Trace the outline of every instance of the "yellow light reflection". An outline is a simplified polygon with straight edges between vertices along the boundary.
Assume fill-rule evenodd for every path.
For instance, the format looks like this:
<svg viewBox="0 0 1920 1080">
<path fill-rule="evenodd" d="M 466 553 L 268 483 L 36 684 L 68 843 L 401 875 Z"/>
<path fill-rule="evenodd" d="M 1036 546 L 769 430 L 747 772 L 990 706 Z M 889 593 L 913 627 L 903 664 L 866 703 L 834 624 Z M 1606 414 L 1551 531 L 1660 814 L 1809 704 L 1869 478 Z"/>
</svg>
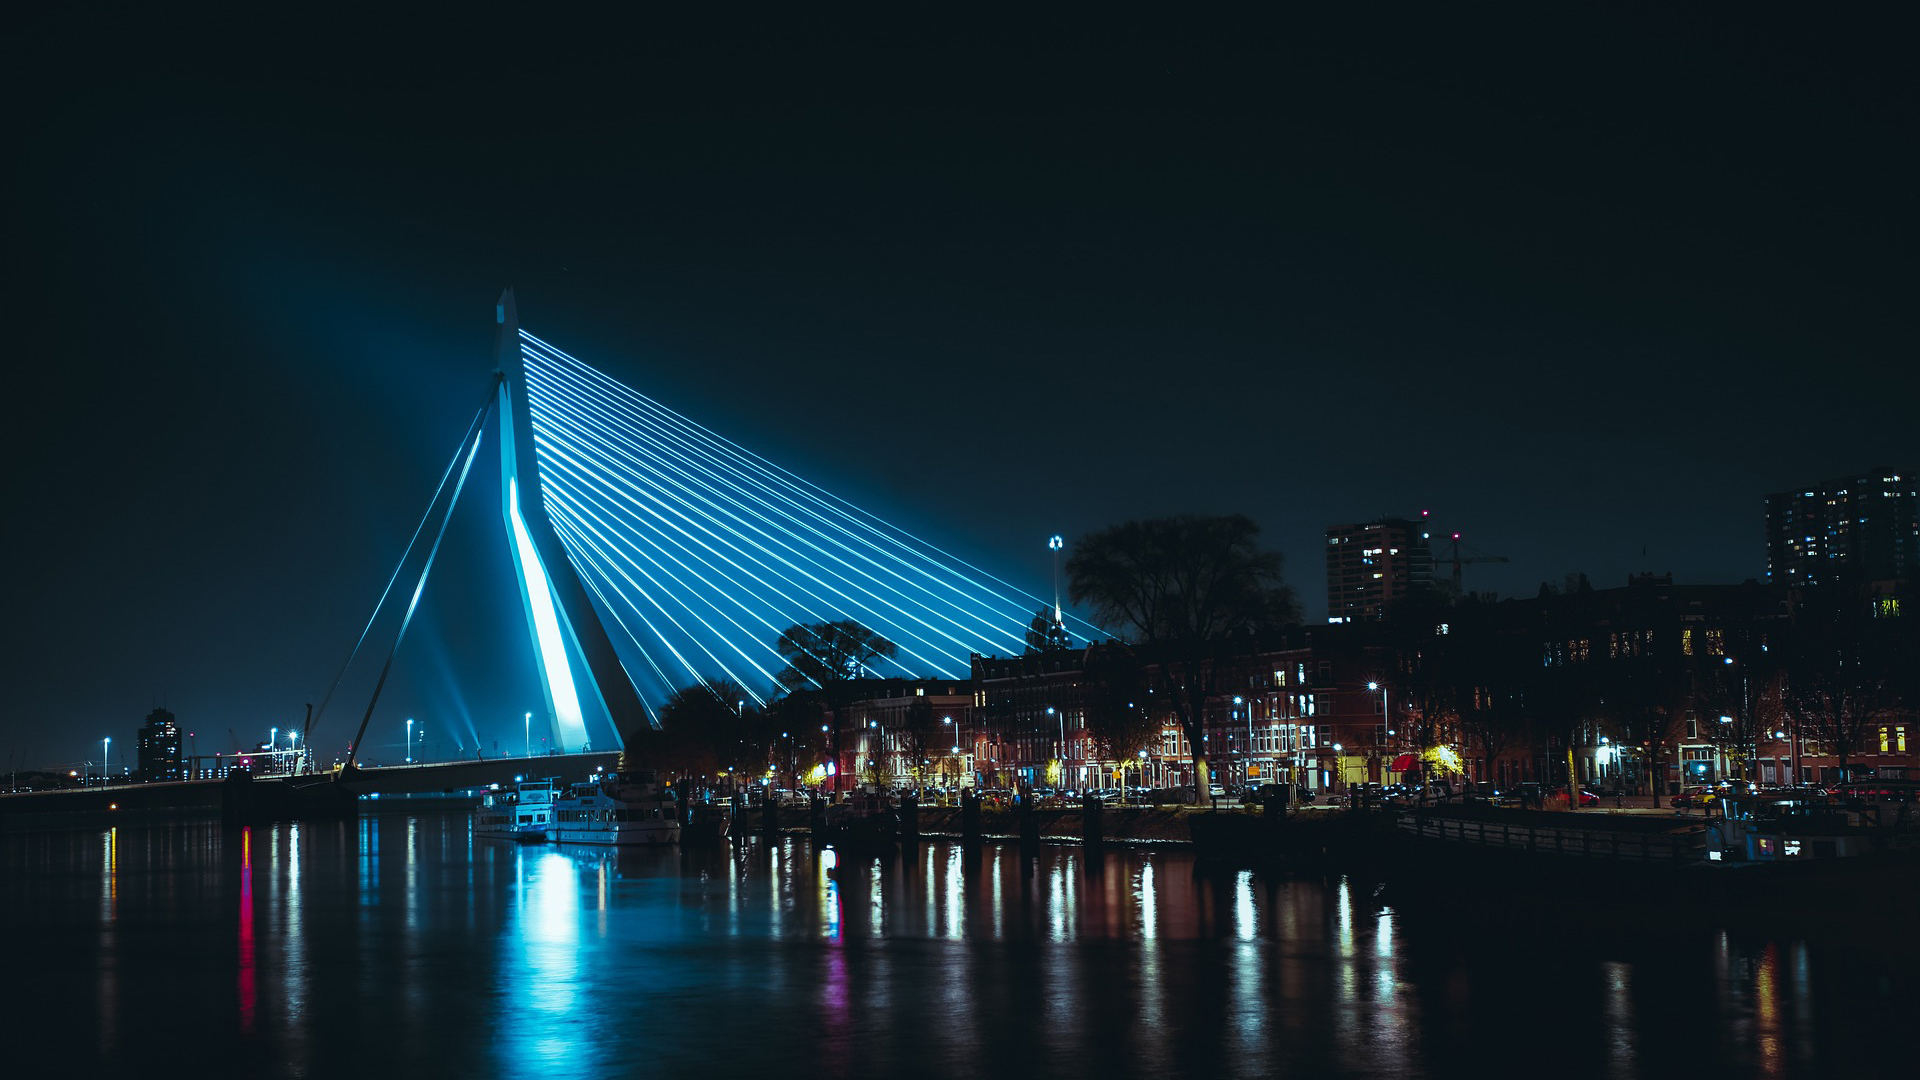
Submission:
<svg viewBox="0 0 1920 1080">
<path fill-rule="evenodd" d="M 1786 1057 L 1782 1027 L 1777 945 L 1770 942 L 1759 958 L 1754 971 L 1756 1030 L 1756 1055 L 1762 1075 L 1777 1076 L 1785 1073 Z"/>
<path fill-rule="evenodd" d="M 1631 965 L 1611 960 L 1603 965 L 1604 1007 L 1606 1023 L 1606 1045 L 1609 1061 L 1608 1074 L 1616 1076 L 1637 1075 L 1632 982 Z"/>
</svg>

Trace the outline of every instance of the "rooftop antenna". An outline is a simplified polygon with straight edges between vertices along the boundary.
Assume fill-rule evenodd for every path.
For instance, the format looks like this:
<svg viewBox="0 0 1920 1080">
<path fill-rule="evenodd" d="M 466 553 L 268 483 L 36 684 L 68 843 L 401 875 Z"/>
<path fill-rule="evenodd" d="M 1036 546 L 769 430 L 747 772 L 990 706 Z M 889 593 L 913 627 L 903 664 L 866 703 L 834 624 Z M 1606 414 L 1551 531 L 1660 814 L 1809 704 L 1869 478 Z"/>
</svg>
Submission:
<svg viewBox="0 0 1920 1080">
<path fill-rule="evenodd" d="M 1054 620 L 1056 624 L 1063 624 L 1063 613 L 1060 600 L 1059 583 L 1059 552 L 1064 546 L 1064 541 L 1062 536 L 1056 534 L 1049 539 L 1048 546 L 1053 555 Z"/>
</svg>

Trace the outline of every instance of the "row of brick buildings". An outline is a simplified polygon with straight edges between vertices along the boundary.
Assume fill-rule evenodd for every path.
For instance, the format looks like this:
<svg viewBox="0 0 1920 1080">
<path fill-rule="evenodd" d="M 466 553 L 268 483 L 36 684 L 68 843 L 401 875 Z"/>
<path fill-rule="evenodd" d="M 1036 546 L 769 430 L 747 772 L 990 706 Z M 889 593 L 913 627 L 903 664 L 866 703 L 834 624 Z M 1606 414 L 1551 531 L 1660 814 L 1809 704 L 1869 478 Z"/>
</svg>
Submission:
<svg viewBox="0 0 1920 1080">
<path fill-rule="evenodd" d="M 1728 741 L 1726 722 L 1698 696 L 1684 693 L 1657 733 L 1628 722 L 1621 686 L 1650 672 L 1672 677 L 1684 690 L 1728 664 L 1756 665 L 1792 623 L 1802 592 L 1763 584 L 1682 586 L 1649 575 L 1620 588 L 1545 595 L 1533 599 L 1427 607 L 1390 620 L 1311 627 L 1248 646 L 1215 663 L 1201 733 L 1212 773 L 1225 786 L 1284 781 L 1317 793 L 1338 793 L 1361 782 L 1394 783 L 1420 776 L 1513 785 L 1565 783 L 1568 755 L 1583 785 L 1659 795 L 1737 774 L 1768 785 L 1841 780 L 1839 755 L 1774 711 L 1746 717 L 1745 742 Z M 1068 648 L 1004 657 L 974 655 L 970 679 L 897 682 L 853 706 L 836 728 L 835 781 L 1022 789 L 1192 785 L 1194 751 L 1166 707 L 1148 706 L 1162 721 L 1160 738 L 1125 761 L 1104 756 L 1087 720 L 1085 649 Z M 1889 671 L 1890 688 L 1848 765 L 1886 777 L 1920 775 L 1912 687 L 1899 685 L 1903 672 Z M 1896 588 L 1871 598 L 1871 613 L 1912 640 L 1916 623 Z M 1502 732 L 1466 723 L 1466 715 L 1505 717 Z M 1576 681 L 1592 690 L 1578 703 L 1560 692 Z"/>
</svg>

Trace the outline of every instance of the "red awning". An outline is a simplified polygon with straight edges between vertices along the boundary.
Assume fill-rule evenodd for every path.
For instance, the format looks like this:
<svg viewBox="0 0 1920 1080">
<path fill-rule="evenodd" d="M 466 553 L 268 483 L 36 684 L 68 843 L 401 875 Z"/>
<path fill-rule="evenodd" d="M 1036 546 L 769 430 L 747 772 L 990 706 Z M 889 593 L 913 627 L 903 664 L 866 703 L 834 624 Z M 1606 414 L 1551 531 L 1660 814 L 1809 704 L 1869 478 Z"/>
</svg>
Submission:
<svg viewBox="0 0 1920 1080">
<path fill-rule="evenodd" d="M 1404 772 L 1415 768 L 1418 760 L 1416 755 L 1411 753 L 1404 753 L 1397 756 L 1392 762 L 1391 771 Z"/>
</svg>

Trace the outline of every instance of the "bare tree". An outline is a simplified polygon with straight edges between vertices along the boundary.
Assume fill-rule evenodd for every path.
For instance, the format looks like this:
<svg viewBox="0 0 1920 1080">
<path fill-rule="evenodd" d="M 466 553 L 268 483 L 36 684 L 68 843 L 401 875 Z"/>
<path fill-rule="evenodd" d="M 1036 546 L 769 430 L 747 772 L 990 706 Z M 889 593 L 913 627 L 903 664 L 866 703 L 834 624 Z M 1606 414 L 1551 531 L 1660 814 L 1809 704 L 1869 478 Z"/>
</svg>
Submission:
<svg viewBox="0 0 1920 1080">
<path fill-rule="evenodd" d="M 869 672 L 872 660 L 896 655 L 896 645 L 856 621 L 846 620 L 824 623 L 794 625 L 782 632 L 774 648 L 789 662 L 776 678 L 791 694 L 816 693 L 831 715 L 827 751 L 830 762 L 836 759 L 841 743 L 841 731 L 848 718 L 854 683 Z"/>
<path fill-rule="evenodd" d="M 1736 635 L 1730 632 L 1727 654 L 1705 658 L 1695 681 L 1693 706 L 1703 738 L 1720 750 L 1729 761 L 1734 779 L 1747 779 L 1748 764 L 1779 715 L 1780 674 L 1776 655 L 1770 652 L 1765 637 L 1755 630 Z"/>
<path fill-rule="evenodd" d="M 1211 776 L 1202 738 L 1207 700 L 1217 695 L 1217 672 L 1224 659 L 1249 647 L 1255 633 L 1297 620 L 1297 605 L 1292 590 L 1281 581 L 1282 555 L 1257 548 L 1258 526 L 1245 515 L 1206 517 L 1188 515 L 1123 523 L 1079 540 L 1067 565 L 1072 602 L 1090 604 L 1097 622 L 1122 632 L 1159 669 L 1168 707 L 1181 726 L 1194 752 L 1196 793 L 1205 792 Z"/>
<path fill-rule="evenodd" d="M 1639 754 L 1643 764 L 1642 779 L 1646 784 L 1654 807 L 1660 806 L 1659 776 L 1661 757 L 1679 732 L 1691 701 L 1687 672 L 1661 658 L 1642 655 L 1621 662 L 1614 666 L 1604 697 L 1608 717 L 1623 746 Z"/>
<path fill-rule="evenodd" d="M 1148 710 L 1146 671 L 1131 647 L 1112 642 L 1088 647 L 1082 669 L 1083 704 L 1088 732 L 1104 760 L 1130 764 L 1135 755 L 1159 740 L 1160 720 Z"/>
</svg>

